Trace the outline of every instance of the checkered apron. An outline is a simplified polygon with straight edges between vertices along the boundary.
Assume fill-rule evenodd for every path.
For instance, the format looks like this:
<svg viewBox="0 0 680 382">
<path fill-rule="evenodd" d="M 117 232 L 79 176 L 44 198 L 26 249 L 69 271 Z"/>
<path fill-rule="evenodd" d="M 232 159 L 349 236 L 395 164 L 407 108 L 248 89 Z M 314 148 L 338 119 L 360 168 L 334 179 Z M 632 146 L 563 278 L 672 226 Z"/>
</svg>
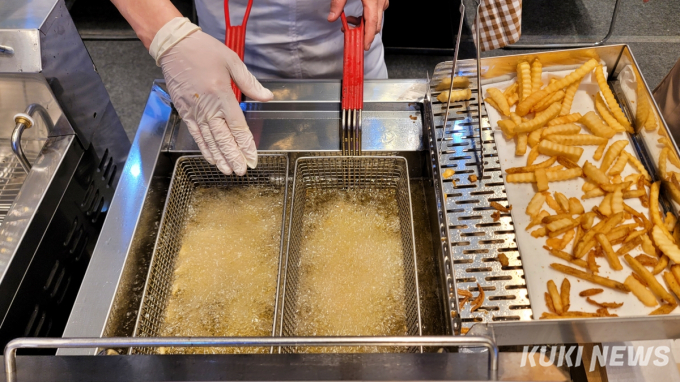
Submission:
<svg viewBox="0 0 680 382">
<path fill-rule="evenodd" d="M 518 41 L 521 35 L 521 22 L 522 0 L 481 0 L 481 6 L 480 13 L 481 17 L 480 26 L 481 51 L 487 51 L 501 48 L 514 43 Z M 473 35 L 476 41 L 476 21 L 472 29 Z"/>
</svg>

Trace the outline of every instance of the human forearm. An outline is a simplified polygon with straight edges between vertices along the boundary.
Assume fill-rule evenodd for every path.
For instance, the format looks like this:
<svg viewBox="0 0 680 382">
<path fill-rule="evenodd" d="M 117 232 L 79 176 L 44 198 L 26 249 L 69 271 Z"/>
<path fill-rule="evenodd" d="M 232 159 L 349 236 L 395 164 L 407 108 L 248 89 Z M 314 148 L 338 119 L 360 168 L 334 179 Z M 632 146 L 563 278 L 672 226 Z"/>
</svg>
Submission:
<svg viewBox="0 0 680 382">
<path fill-rule="evenodd" d="M 148 49 L 157 31 L 169 21 L 176 17 L 183 17 L 170 0 L 111 0 L 118 10 L 132 27 L 143 44 Z"/>
</svg>

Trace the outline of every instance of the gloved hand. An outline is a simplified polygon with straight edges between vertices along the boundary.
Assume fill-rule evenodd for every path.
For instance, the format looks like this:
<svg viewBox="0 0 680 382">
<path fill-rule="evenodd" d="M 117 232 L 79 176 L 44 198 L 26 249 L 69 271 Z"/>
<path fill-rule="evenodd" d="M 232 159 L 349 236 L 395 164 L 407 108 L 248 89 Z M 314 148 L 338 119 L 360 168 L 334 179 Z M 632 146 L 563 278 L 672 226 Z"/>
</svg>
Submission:
<svg viewBox="0 0 680 382">
<path fill-rule="evenodd" d="M 156 34 L 148 50 L 162 69 L 170 95 L 175 106 L 207 161 L 217 166 L 219 170 L 226 174 L 244 175 L 248 167 L 255 168 L 257 164 L 257 152 L 253 137 L 246 123 L 243 113 L 231 87 L 232 78 L 244 94 L 253 99 L 264 102 L 273 99 L 273 94 L 259 83 L 236 54 L 219 41 L 203 32 L 186 18 L 177 17 L 165 24 Z"/>
</svg>

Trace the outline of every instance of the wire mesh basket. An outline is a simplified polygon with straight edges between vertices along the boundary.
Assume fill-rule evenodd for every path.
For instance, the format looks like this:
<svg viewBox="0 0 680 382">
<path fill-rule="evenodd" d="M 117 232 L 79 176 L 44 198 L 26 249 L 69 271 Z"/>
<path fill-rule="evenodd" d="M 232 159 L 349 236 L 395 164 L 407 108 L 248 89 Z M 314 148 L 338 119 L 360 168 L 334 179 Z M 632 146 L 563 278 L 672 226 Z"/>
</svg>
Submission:
<svg viewBox="0 0 680 382">
<path fill-rule="evenodd" d="M 400 335 L 422 335 L 412 212 L 408 171 L 406 158 L 400 157 L 379 157 L 375 156 L 341 157 L 300 157 L 296 163 L 289 227 L 287 256 L 285 261 L 286 267 L 283 280 L 282 303 L 280 322 L 280 335 L 285 336 L 316 335 L 321 336 L 344 335 L 377 336 L 394 335 L 394 333 L 330 333 L 321 331 L 317 333 L 306 333 L 300 328 L 304 323 L 309 303 L 308 297 L 301 297 L 309 288 L 304 279 L 309 273 L 309 266 L 315 267 L 320 258 L 309 255 L 307 237 L 309 233 L 307 226 L 319 223 L 305 214 L 314 210 L 314 193 L 321 195 L 337 192 L 358 193 L 370 194 L 391 193 L 394 215 L 397 215 L 396 242 L 394 246 L 400 268 L 389 268 L 385 262 L 378 265 L 386 273 L 390 269 L 403 275 L 403 295 L 398 297 L 404 299 L 400 303 L 404 313 L 403 330 Z M 348 260 L 347 265 L 340 261 L 341 266 L 336 272 L 351 272 L 348 266 L 351 262 L 350 256 L 360 256 L 359 252 L 338 254 Z M 282 352 L 317 352 L 308 348 L 283 348 Z M 372 272 L 380 272 L 380 269 L 372 269 L 365 275 L 370 278 Z M 359 352 L 372 352 L 378 350 L 354 349 Z M 347 351 L 344 349 L 329 349 L 334 352 Z M 315 300 L 311 305 L 324 303 Z M 321 281 L 330 285 L 332 280 Z"/>
<path fill-rule="evenodd" d="M 226 175 L 220 172 L 216 166 L 210 164 L 201 156 L 184 156 L 179 158 L 176 163 L 161 221 L 159 231 L 151 261 L 134 333 L 134 337 L 160 337 L 166 313 L 166 309 L 172 290 L 176 269 L 176 261 L 181 249 L 186 226 L 191 216 L 192 199 L 197 190 L 202 188 L 231 190 L 235 188 L 256 187 L 278 190 L 275 196 L 282 206 L 280 239 L 276 273 L 276 295 L 272 297 L 274 305 L 272 321 L 272 335 L 276 326 L 276 313 L 278 309 L 279 280 L 281 272 L 287 192 L 288 159 L 286 155 L 275 155 L 259 155 L 257 168 L 247 170 L 246 176 Z M 131 353 L 151 354 L 159 350 L 151 348 L 132 348 Z M 224 216 L 223 224 L 230 224 L 230 216 Z"/>
</svg>

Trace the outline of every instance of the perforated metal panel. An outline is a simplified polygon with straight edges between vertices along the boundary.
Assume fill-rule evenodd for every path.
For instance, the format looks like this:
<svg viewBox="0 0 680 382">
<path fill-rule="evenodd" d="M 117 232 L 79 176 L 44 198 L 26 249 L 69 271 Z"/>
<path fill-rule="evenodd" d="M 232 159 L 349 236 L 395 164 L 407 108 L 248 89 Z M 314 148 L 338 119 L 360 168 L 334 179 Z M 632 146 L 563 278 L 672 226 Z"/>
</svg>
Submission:
<svg viewBox="0 0 680 382">
<path fill-rule="evenodd" d="M 506 194 L 492 130 L 484 109 L 482 111 L 482 142 L 478 129 L 478 122 L 476 66 L 474 61 L 458 61 L 457 75 L 470 76 L 472 98 L 468 101 L 451 103 L 449 117 L 445 127 L 443 122 L 446 105 L 439 102 L 434 98 L 440 93 L 433 88 L 445 77 L 451 76 L 451 61 L 437 64 L 431 81 L 433 121 L 439 153 L 439 170 L 443 173 L 448 167 L 455 171 L 455 176 L 443 180 L 442 188 L 445 195 L 447 216 L 449 225 L 449 237 L 452 253 L 452 265 L 445 267 L 449 278 L 455 278 L 456 288 L 471 291 L 476 296 L 478 292 L 477 282 L 487 295 L 483 306 L 474 312 L 470 312 L 470 304 L 466 304 L 459 312 L 463 327 L 469 327 L 478 322 L 517 320 L 530 320 L 532 316 L 521 260 L 516 241 L 512 219 L 509 213 L 502 213 L 497 222 L 491 216 L 496 210 L 489 206 L 491 201 L 507 206 Z M 507 256 L 509 263 L 505 268 L 499 261 L 497 256 L 502 253 Z M 456 293 L 449 282 L 450 298 L 455 300 Z M 454 318 L 457 308 L 452 301 L 450 309 Z M 478 177 L 477 181 L 470 180 L 471 175 Z"/>
<path fill-rule="evenodd" d="M 281 336 L 295 336 L 298 319 L 298 291 L 300 287 L 301 270 L 300 263 L 303 238 L 303 222 L 306 198 L 310 190 L 326 190 L 330 189 L 347 190 L 385 189 L 395 190 L 398 208 L 403 259 L 404 293 L 407 333 L 411 335 L 421 335 L 421 323 L 413 225 L 408 172 L 406 159 L 399 157 L 314 157 L 298 159 L 296 165 L 289 229 L 289 238 L 282 301 Z M 295 348 L 283 350 L 287 352 L 296 352 Z"/>
<path fill-rule="evenodd" d="M 167 300 L 171 291 L 176 258 L 181 248 L 183 231 L 188 218 L 187 214 L 194 191 L 199 187 L 227 188 L 253 186 L 274 187 L 282 190 L 281 197 L 284 202 L 282 219 L 281 246 L 283 242 L 283 222 L 285 215 L 285 203 L 287 199 L 287 184 L 288 162 L 286 155 L 259 155 L 257 169 L 248 169 L 246 176 L 226 175 L 219 171 L 216 166 L 210 164 L 201 156 L 185 156 L 178 159 L 171 183 L 148 275 L 134 333 L 138 337 L 156 337 L 160 335 Z M 148 348 L 132 349 L 132 353 L 152 353 L 158 349 Z M 278 264 L 280 264 L 283 251 L 280 247 Z M 276 322 L 276 307 L 272 323 Z M 274 301 L 278 301 L 278 289 Z M 273 335 L 275 326 L 271 328 Z"/>
</svg>

